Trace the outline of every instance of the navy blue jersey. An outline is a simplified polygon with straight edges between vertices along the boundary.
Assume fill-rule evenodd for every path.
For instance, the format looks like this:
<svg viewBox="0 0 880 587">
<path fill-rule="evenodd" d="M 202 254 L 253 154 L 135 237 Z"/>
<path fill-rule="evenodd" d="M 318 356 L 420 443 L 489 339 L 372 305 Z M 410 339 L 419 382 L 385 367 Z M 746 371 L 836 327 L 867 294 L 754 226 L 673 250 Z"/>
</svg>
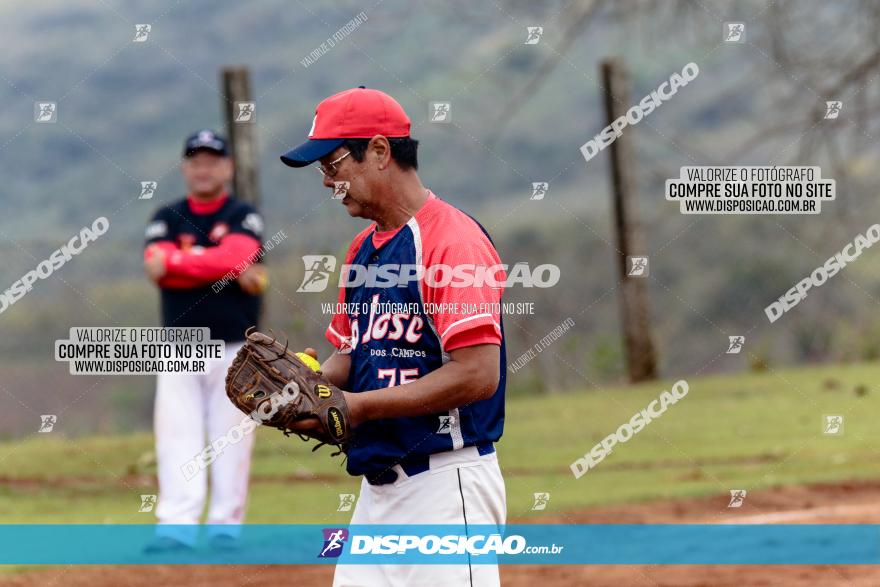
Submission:
<svg viewBox="0 0 880 587">
<path fill-rule="evenodd" d="M 146 230 L 146 244 L 160 244 L 169 256 L 168 273 L 160 283 L 162 323 L 167 327 L 210 327 L 212 338 L 232 342 L 242 341 L 246 330 L 252 326 L 257 326 L 261 297 L 245 293 L 234 279 L 236 266 L 240 272 L 245 258 L 252 262 L 260 258 L 259 254 L 263 228 L 262 219 L 253 207 L 230 196 L 214 202 L 204 203 L 187 198 L 161 208 L 156 212 Z M 234 278 L 228 279 L 231 271 Z"/>
<path fill-rule="evenodd" d="M 326 335 L 339 352 L 352 355 L 347 389 L 356 393 L 408 383 L 441 367 L 454 349 L 481 344 L 499 344 L 502 350 L 500 365 L 487 365 L 486 369 L 498 369 L 501 375 L 498 389 L 491 398 L 437 414 L 370 421 L 358 426 L 346 465 L 352 475 L 379 473 L 406 458 L 421 456 L 498 440 L 502 436 L 504 417 L 504 344 L 500 307 L 505 277 L 496 250 L 482 227 L 467 215 L 432 195 L 430 199 L 407 224 L 393 234 L 375 234 L 375 224 L 354 238 L 345 263 L 359 270 L 348 270 L 348 285 L 340 291 L 339 302 L 346 311 L 335 314 Z M 475 267 L 491 268 L 494 277 L 476 285 L 461 286 L 462 280 L 446 283 L 440 268 L 466 266 L 465 275 Z M 404 280 L 391 288 L 356 276 L 390 270 L 388 275 L 406 273 L 408 267 L 425 267 L 430 278 Z"/>
</svg>

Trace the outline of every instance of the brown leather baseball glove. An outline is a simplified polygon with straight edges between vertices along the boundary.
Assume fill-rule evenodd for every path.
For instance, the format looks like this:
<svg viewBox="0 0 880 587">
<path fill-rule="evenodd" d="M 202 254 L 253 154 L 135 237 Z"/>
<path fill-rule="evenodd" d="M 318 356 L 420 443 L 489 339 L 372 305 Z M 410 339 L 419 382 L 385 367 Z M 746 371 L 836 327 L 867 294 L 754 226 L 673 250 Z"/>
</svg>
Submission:
<svg viewBox="0 0 880 587">
<path fill-rule="evenodd" d="M 227 395 L 235 406 L 258 422 L 282 430 L 287 436 L 293 431 L 305 440 L 313 438 L 320 442 L 313 450 L 325 444 L 335 445 L 341 453 L 346 451 L 351 435 L 349 424 L 349 411 L 343 392 L 328 381 L 319 370 L 312 369 L 273 337 L 249 330 L 244 345 L 238 352 L 227 373 L 226 382 Z"/>
</svg>

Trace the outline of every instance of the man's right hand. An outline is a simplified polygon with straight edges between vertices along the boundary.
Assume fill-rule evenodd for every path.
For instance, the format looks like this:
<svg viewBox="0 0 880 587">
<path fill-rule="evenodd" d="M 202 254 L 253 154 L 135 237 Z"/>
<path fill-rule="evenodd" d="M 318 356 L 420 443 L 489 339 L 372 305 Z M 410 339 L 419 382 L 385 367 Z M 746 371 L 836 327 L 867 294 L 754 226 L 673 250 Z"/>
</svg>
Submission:
<svg viewBox="0 0 880 587">
<path fill-rule="evenodd" d="M 144 268 L 145 272 L 150 279 L 157 283 L 164 277 L 167 271 L 166 264 L 166 254 L 164 250 L 158 246 L 150 245 L 146 250 L 144 262 Z"/>
<path fill-rule="evenodd" d="M 323 374 L 328 380 L 339 388 L 344 389 L 348 386 L 348 382 L 351 363 L 351 358 L 350 354 L 342 354 L 335 352 L 321 364 Z M 307 348 L 304 352 L 317 358 L 317 353 L 313 354 L 315 349 Z"/>
</svg>

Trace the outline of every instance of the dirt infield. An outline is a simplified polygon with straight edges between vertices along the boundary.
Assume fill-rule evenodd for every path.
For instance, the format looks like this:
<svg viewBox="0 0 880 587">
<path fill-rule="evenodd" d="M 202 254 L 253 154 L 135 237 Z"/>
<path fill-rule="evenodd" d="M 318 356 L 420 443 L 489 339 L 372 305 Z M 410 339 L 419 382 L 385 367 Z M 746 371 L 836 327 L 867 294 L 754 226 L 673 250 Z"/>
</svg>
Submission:
<svg viewBox="0 0 880 587">
<path fill-rule="evenodd" d="M 626 506 L 594 508 L 566 515 L 549 514 L 541 519 L 542 523 L 880 523 L 880 482 L 854 482 L 850 483 L 784 487 L 749 494 L 741 508 L 728 508 L 728 495 L 688 500 L 669 500 Z M 824 587 L 880 585 L 880 566 L 664 566 L 632 565 L 628 566 L 508 566 L 502 568 L 502 581 L 505 586 L 515 587 L 587 585 L 591 586 L 720 587 L 820 585 Z M 0 578 L 0 587 L 66 586 L 75 587 L 115 587 L 196 586 L 229 587 L 235 586 L 272 587 L 287 584 L 302 586 L 323 586 L 331 584 L 332 567 L 272 566 L 183 566 L 158 565 L 109 567 L 85 566 L 54 567 Z"/>
</svg>

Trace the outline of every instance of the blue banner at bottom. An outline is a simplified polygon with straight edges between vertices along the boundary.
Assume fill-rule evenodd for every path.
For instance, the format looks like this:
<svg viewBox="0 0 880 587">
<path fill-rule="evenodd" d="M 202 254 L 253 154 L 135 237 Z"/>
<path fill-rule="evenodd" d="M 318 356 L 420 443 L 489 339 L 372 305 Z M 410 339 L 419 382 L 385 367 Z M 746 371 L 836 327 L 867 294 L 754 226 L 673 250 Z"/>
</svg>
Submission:
<svg viewBox="0 0 880 587">
<path fill-rule="evenodd" d="M 319 525 L 173 526 L 131 525 L 0 525 L 0 564 L 417 564 L 504 564 L 624 565 L 633 564 L 670 565 L 690 564 L 733 565 L 880 564 L 880 525 L 692 525 L 509 525 L 505 526 L 451 525 L 356 525 L 331 527 Z"/>
</svg>

